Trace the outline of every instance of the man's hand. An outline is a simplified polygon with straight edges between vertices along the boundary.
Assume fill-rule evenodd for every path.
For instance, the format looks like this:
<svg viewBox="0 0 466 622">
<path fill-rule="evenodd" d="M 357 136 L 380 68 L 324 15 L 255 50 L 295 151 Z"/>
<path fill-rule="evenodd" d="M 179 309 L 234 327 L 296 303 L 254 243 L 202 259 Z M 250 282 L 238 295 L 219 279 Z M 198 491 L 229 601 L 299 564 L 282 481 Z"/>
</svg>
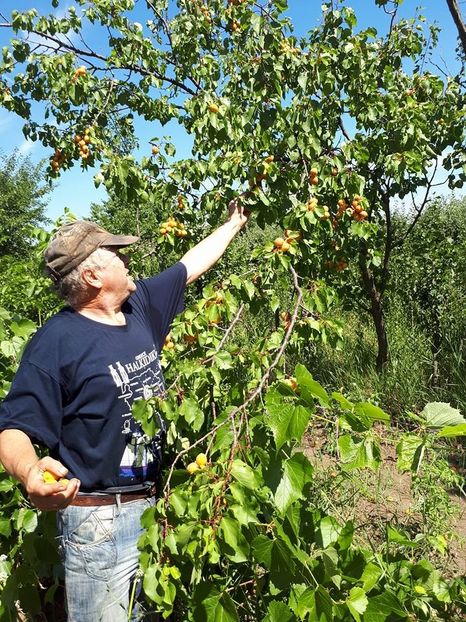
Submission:
<svg viewBox="0 0 466 622">
<path fill-rule="evenodd" d="M 228 206 L 229 214 L 227 221 L 194 247 L 189 250 L 180 260 L 186 267 L 187 271 L 187 284 L 191 283 L 204 274 L 208 269 L 214 265 L 223 254 L 235 236 L 247 222 L 249 214 L 244 208 L 242 203 L 241 196 L 231 200 Z"/>
<path fill-rule="evenodd" d="M 60 462 L 47 456 L 40 459 L 30 466 L 27 476 L 25 484 L 26 491 L 32 504 L 39 509 L 45 511 L 62 509 L 69 505 L 75 498 L 79 490 L 80 483 L 78 479 L 72 479 L 67 483 L 48 483 L 44 482 L 43 474 L 46 470 L 53 475 L 57 480 L 65 477 L 68 471 Z"/>
</svg>

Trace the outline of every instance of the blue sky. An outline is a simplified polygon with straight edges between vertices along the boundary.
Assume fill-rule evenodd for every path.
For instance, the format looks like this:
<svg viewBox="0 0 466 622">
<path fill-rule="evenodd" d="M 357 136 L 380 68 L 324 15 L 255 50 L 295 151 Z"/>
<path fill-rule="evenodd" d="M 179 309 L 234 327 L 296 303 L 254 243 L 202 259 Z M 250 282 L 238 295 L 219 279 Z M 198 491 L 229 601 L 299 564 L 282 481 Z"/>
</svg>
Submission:
<svg viewBox="0 0 466 622">
<path fill-rule="evenodd" d="M 90 203 L 104 200 L 106 194 L 103 188 L 96 189 L 93 182 L 93 175 L 98 171 L 94 169 L 83 173 L 79 167 L 75 167 L 69 171 L 64 172 L 49 198 L 48 215 L 51 219 L 55 219 L 63 213 L 63 209 L 67 207 L 79 217 L 88 216 Z M 428 23 L 436 22 L 442 29 L 436 54 L 436 61 L 440 69 L 448 73 L 454 73 L 458 68 L 455 52 L 457 34 L 445 0 L 404 0 L 399 12 L 402 17 L 414 17 L 418 6 Z M 32 143 L 25 141 L 21 130 L 23 121 L 14 115 L 0 108 L 0 139 L 3 153 L 7 154 L 16 149 L 36 162 L 50 156 L 50 152 L 37 143 Z M 288 13 L 294 22 L 296 35 L 303 35 L 310 29 L 318 25 L 321 15 L 321 2 L 313 0 L 289 0 Z M 189 152 L 190 144 L 179 127 L 174 124 L 161 128 L 135 123 L 140 142 L 140 153 L 149 153 L 148 140 L 154 136 L 171 135 L 180 156 Z M 373 0 L 348 0 L 346 4 L 353 7 L 356 13 L 359 27 L 375 26 L 381 33 L 385 32 L 388 22 L 387 17 L 380 8 L 376 7 Z M 0 12 L 8 18 L 13 10 L 24 10 L 34 7 L 43 12 L 48 13 L 52 11 L 50 0 L 2 0 Z M 9 29 L 0 28 L 0 44 L 5 46 L 11 33 Z M 66 8 L 75 4 L 70 0 L 60 2 L 59 13 L 63 14 Z"/>
</svg>

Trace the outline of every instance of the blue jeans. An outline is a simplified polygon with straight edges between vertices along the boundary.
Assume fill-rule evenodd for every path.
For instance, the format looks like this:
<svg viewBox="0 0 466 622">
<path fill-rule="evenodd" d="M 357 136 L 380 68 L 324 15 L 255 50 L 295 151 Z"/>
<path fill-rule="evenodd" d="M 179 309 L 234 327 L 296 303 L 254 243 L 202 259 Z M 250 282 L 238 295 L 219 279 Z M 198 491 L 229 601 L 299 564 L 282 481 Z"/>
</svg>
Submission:
<svg viewBox="0 0 466 622">
<path fill-rule="evenodd" d="M 155 503 L 154 499 L 142 499 L 121 504 L 85 507 L 71 505 L 57 512 L 57 529 L 65 572 L 65 585 L 68 615 L 68 622 L 127 622 L 129 618 L 128 608 L 139 560 L 138 541 L 143 532 L 140 521 L 143 511 Z M 131 613 L 131 620 L 139 619 L 137 607 Z"/>
</svg>

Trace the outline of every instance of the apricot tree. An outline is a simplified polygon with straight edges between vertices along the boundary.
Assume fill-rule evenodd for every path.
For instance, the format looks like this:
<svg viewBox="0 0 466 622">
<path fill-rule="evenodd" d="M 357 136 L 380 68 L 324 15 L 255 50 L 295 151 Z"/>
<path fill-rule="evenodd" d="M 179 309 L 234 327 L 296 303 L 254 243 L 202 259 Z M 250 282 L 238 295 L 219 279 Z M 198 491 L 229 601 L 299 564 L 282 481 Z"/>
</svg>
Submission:
<svg viewBox="0 0 466 622">
<path fill-rule="evenodd" d="M 166 400 L 136 403 L 135 415 L 152 434 L 158 421 L 154 411 L 162 410 L 169 425 L 168 441 L 173 455 L 162 498 L 146 519 L 147 535 L 142 543 L 145 592 L 167 616 L 178 597 L 187 609 L 186 619 L 227 620 L 247 619 L 360 620 L 362 613 L 403 615 L 418 610 L 417 600 L 408 606 L 394 587 L 396 570 L 379 572 L 373 557 L 351 549 L 353 528 L 307 507 L 312 468 L 298 446 L 311 419 L 321 416 L 345 431 L 339 437 L 339 453 L 348 469 L 378 466 L 381 459 L 373 422 L 388 422 L 388 415 L 371 404 L 353 403 L 338 393 L 329 395 L 302 365 L 293 365 L 307 343 L 325 341 L 337 346 L 343 330 L 331 311 L 338 295 L 355 300 L 367 309 L 374 321 L 379 347 L 377 366 L 381 371 L 389 356 L 383 305 L 392 253 L 398 242 L 391 222 L 394 203 L 423 187 L 426 193 L 413 220 L 413 226 L 427 203 L 434 181 L 431 169 L 442 159 L 451 188 L 464 183 L 464 95 L 459 81 L 426 71 L 436 28 L 425 29 L 422 20 L 396 20 L 397 2 L 375 2 L 393 7 L 386 36 L 372 28 L 358 30 L 355 12 L 342 1 L 324 5 L 321 25 L 302 38 L 296 38 L 283 1 L 219 0 L 147 0 L 144 9 L 132 0 L 76 0 L 62 17 L 17 11 L 1 25 L 17 33 L 3 53 L 0 83 L 0 104 L 25 119 L 24 134 L 50 148 L 50 179 L 57 178 L 73 166 L 99 167 L 95 181 L 106 186 L 112 198 L 133 207 L 127 218 L 144 236 L 137 260 L 142 271 L 147 253 L 181 254 L 204 230 L 223 219 L 227 202 L 243 200 L 259 227 L 273 226 L 275 234 L 253 251 L 249 269 L 206 284 L 196 302 L 177 320 L 163 350 L 168 384 Z M 160 128 L 170 122 L 180 124 L 192 141 L 192 156 L 176 159 L 177 146 Z M 157 128 L 139 161 L 134 155 L 139 118 Z M 188 474 L 182 465 L 193 463 L 200 452 L 209 462 Z M 356 559 L 357 574 L 347 579 Z M 313 546 L 327 550 L 314 557 Z"/>
</svg>

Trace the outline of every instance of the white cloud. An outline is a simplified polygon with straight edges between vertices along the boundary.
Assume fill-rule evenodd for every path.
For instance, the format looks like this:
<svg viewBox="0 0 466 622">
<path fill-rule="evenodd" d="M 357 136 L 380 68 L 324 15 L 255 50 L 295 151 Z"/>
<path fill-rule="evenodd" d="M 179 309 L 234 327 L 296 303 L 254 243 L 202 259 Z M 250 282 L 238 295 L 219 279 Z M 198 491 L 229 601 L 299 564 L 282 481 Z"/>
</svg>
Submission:
<svg viewBox="0 0 466 622">
<path fill-rule="evenodd" d="M 22 155 L 24 156 L 28 154 L 35 146 L 35 142 L 25 139 L 22 143 L 18 148 L 18 152 Z"/>
</svg>

